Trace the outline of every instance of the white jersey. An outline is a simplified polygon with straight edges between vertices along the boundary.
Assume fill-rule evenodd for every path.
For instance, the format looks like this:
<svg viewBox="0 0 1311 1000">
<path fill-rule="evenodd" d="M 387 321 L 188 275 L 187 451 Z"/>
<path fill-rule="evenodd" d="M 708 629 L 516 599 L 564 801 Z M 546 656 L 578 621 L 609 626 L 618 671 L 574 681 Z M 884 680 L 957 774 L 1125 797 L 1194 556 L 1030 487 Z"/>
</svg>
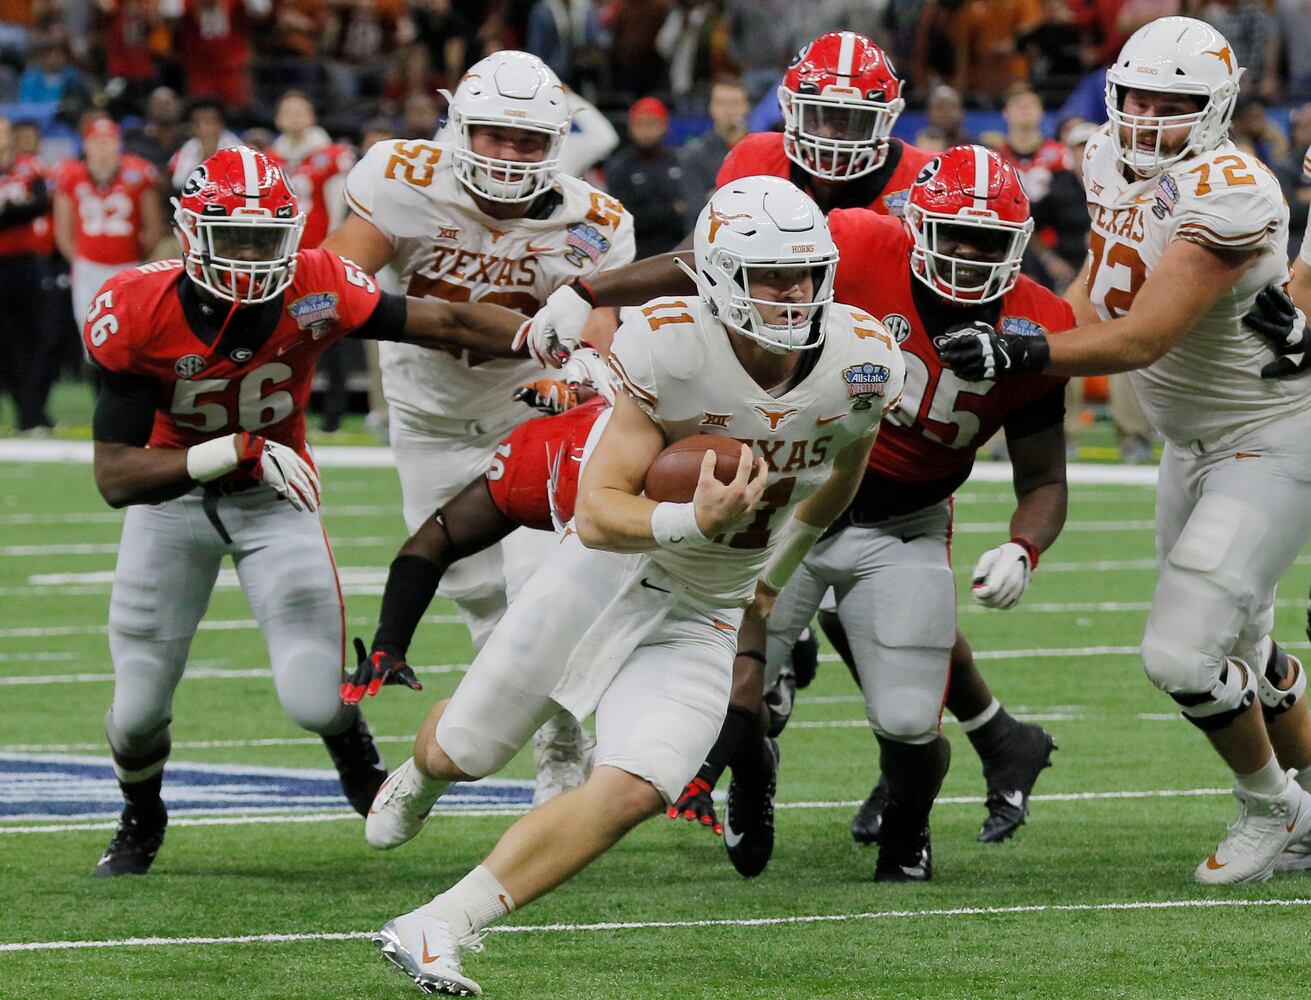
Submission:
<svg viewBox="0 0 1311 1000">
<path fill-rule="evenodd" d="M 757 385 L 736 359 L 726 332 L 700 298 L 658 298 L 647 303 L 617 330 L 611 348 L 611 366 L 626 392 L 659 424 L 669 442 L 700 434 L 718 434 L 745 442 L 768 463 L 768 484 L 755 520 L 744 528 L 688 550 L 658 549 L 650 558 L 693 592 L 729 604 L 751 599 L 755 581 L 767 560 L 777 531 L 798 503 L 815 492 L 829 477 L 835 457 L 851 443 L 874 433 L 883 415 L 900 397 L 906 371 L 900 350 L 880 323 L 852 306 L 834 305 L 829 311 L 825 339 L 811 370 L 800 383 L 777 397 Z"/>
<path fill-rule="evenodd" d="M 551 292 L 574 278 L 588 279 L 601 270 L 630 263 L 635 253 L 633 219 L 619 202 L 585 182 L 562 174 L 534 216 L 499 221 L 483 213 L 453 171 L 453 147 L 439 142 L 395 140 L 376 143 L 346 177 L 346 197 L 350 208 L 377 227 L 396 248 L 391 262 L 410 296 L 433 295 L 453 302 L 480 301 L 503 305 L 532 316 Z M 380 346 L 385 395 L 391 404 L 424 415 L 459 421 L 478 421 L 487 429 L 509 426 L 523 419 L 524 407 L 510 398 L 515 387 L 541 373 L 531 360 L 490 359 L 462 351 L 440 352 L 388 342 Z"/>
<path fill-rule="evenodd" d="M 1148 367 L 1129 374 L 1149 420 L 1165 438 L 1176 444 L 1213 440 L 1311 407 L 1311 381 L 1262 380 L 1259 370 L 1275 356 L 1263 340 L 1241 324 L 1263 286 L 1287 279 L 1288 210 L 1276 178 L 1261 162 L 1226 141 L 1213 151 L 1190 158 L 1151 179 L 1126 180 L 1105 127 L 1088 142 L 1082 170 L 1092 224 L 1089 284 L 1090 299 L 1103 320 L 1125 315 L 1140 287 L 1173 241 L 1186 240 L 1217 249 L 1255 251 L 1259 257 L 1228 293 L 1222 296 L 1173 349 Z"/>
</svg>

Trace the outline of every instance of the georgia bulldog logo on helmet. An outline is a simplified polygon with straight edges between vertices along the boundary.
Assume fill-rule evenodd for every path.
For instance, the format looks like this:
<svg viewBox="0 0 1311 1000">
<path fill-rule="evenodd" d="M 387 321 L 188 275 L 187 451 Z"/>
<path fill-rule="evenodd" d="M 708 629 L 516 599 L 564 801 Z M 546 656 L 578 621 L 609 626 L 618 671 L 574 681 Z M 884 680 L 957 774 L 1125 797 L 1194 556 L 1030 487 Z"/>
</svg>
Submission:
<svg viewBox="0 0 1311 1000">
<path fill-rule="evenodd" d="M 1010 290 L 1018 279 L 1020 264 L 1033 228 L 1029 202 L 1014 168 L 993 151 L 977 145 L 962 145 L 951 148 L 924 167 L 911 189 L 904 217 L 916 241 L 911 253 L 911 272 L 938 295 L 955 302 L 975 304 L 995 300 Z"/>
<path fill-rule="evenodd" d="M 777 93 L 784 119 L 784 148 L 789 159 L 814 176 L 829 180 L 850 180 L 875 171 L 886 159 L 889 134 L 904 106 L 900 83 L 885 53 L 867 37 L 847 30 L 827 33 L 808 44 L 794 58 Z"/>
<path fill-rule="evenodd" d="M 190 173 L 178 198 L 174 200 L 174 222 L 178 228 L 187 276 L 210 294 L 239 305 L 258 304 L 278 297 L 293 280 L 297 252 L 305 219 L 286 173 L 264 154 L 247 146 L 221 149 Z"/>
</svg>

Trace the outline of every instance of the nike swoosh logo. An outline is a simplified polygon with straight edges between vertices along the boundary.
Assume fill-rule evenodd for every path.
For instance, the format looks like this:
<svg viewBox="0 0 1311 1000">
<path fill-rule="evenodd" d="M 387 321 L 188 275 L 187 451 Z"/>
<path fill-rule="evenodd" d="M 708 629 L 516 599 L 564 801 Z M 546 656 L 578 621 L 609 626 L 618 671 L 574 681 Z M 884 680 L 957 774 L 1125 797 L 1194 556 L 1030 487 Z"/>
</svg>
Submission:
<svg viewBox="0 0 1311 1000">
<path fill-rule="evenodd" d="M 646 578 L 642 578 L 640 582 L 642 587 L 668 594 L 670 590 L 656 586 L 650 583 Z M 671 539 L 671 541 L 676 542 L 682 540 L 681 539 Z"/>
<path fill-rule="evenodd" d="M 824 417 L 817 417 L 815 421 L 816 426 L 824 426 L 835 421 L 842 419 L 849 414 L 845 412 L 834 416 Z"/>
<path fill-rule="evenodd" d="M 1008 804 L 1018 809 L 1023 807 L 1024 803 L 1024 792 L 1017 790 L 1003 793 L 1002 797 Z"/>
<path fill-rule="evenodd" d="M 725 822 L 723 829 L 723 837 L 725 845 L 730 848 L 736 847 L 742 839 L 743 834 L 735 831 Z"/>
<path fill-rule="evenodd" d="M 1287 825 L 1287 831 L 1291 834 L 1300 816 L 1300 804 L 1299 807 L 1293 818 Z"/>
<path fill-rule="evenodd" d="M 284 345 L 278 349 L 276 356 L 281 356 L 291 349 L 297 345 Z"/>
<path fill-rule="evenodd" d="M 1214 853 L 1213 853 L 1206 859 L 1206 864 L 1207 868 L 1213 871 L 1218 871 L 1226 867 L 1226 864 L 1218 862 Z"/>
<path fill-rule="evenodd" d="M 539 247 L 529 243 L 525 249 L 525 253 L 546 253 L 551 252 L 556 248 L 552 246 Z"/>
<path fill-rule="evenodd" d="M 426 939 L 426 933 L 422 933 L 422 963 L 427 964 L 441 960 L 439 955 L 431 955 L 428 950 Z"/>
<path fill-rule="evenodd" d="M 1261 457 L 1259 453 L 1247 452 L 1235 452 L 1235 459 L 1240 460 L 1255 458 Z"/>
</svg>

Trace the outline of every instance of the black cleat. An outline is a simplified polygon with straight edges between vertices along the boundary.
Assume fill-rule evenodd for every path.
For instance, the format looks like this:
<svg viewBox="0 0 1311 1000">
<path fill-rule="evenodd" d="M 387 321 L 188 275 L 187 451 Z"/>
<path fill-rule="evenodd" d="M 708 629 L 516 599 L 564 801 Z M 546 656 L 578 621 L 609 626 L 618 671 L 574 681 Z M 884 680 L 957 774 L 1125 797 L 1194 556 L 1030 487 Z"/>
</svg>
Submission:
<svg viewBox="0 0 1311 1000">
<path fill-rule="evenodd" d="M 338 772 L 343 794 L 357 813 L 366 818 L 378 790 L 385 781 L 388 773 L 375 743 L 370 729 L 362 714 L 357 713 L 354 723 L 341 733 L 322 738 Z"/>
<path fill-rule="evenodd" d="M 795 707 L 796 678 L 791 664 L 784 664 L 777 681 L 773 687 L 765 693 L 763 699 L 769 718 L 767 736 L 778 737 L 786 726 Z"/>
<path fill-rule="evenodd" d="M 162 801 L 155 807 L 124 806 L 116 832 L 92 873 L 98 877 L 114 877 L 122 875 L 144 875 L 149 869 L 162 845 L 167 824 L 167 811 Z"/>
<path fill-rule="evenodd" d="M 1019 726 L 1013 748 L 1008 748 L 1005 761 L 992 769 L 984 768 L 987 787 L 986 805 L 988 814 L 976 839 L 980 843 L 999 843 L 1011 837 L 1026 820 L 1029 797 L 1042 770 L 1051 765 L 1051 755 L 1057 746 L 1052 736 L 1036 724 L 1027 723 Z"/>
<path fill-rule="evenodd" d="M 890 791 L 884 779 L 881 775 L 879 780 L 852 820 L 851 831 L 854 840 L 859 844 L 866 845 L 879 843 L 884 814 L 890 799 Z"/>
<path fill-rule="evenodd" d="M 795 687 L 804 689 L 809 686 L 817 674 L 819 649 L 818 639 L 813 627 L 807 627 L 801 633 L 791 652 L 791 660 L 795 681 Z"/>
<path fill-rule="evenodd" d="M 729 786 L 727 807 L 723 825 L 723 837 L 731 863 L 742 877 L 751 878 L 762 873 L 771 858 L 774 844 L 774 798 L 778 770 L 779 752 L 777 741 L 771 737 L 766 737 L 768 760 L 767 769 L 759 782 L 748 785 L 735 774 Z"/>
<path fill-rule="evenodd" d="M 884 820 L 881 832 L 880 848 L 874 876 L 874 882 L 919 882 L 932 880 L 932 858 L 930 829 L 927 819 L 920 825 L 905 821 L 896 805 L 890 803 L 884 813 Z"/>
</svg>

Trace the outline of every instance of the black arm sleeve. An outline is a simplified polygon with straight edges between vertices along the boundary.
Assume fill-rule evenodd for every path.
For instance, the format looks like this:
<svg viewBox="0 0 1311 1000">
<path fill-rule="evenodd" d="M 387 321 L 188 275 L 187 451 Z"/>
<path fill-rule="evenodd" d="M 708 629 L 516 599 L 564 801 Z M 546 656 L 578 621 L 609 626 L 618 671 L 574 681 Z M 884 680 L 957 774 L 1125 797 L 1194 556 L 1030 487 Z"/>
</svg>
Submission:
<svg viewBox="0 0 1311 1000">
<path fill-rule="evenodd" d="M 95 441 L 112 444 L 121 444 L 140 447 L 148 442 L 153 427 L 156 409 L 154 384 L 147 379 L 99 369 L 100 387 L 93 419 L 93 437 Z"/>
<path fill-rule="evenodd" d="M 1047 429 L 1064 421 L 1065 412 L 1065 385 L 1062 383 L 1018 410 L 1008 415 L 1003 423 L 1007 439 L 1019 439 Z"/>
<path fill-rule="evenodd" d="M 33 187 L 32 198 L 27 201 L 19 203 L 7 203 L 0 207 L 0 229 L 5 229 L 25 224 L 48 213 L 50 209 L 50 198 L 44 182 L 39 180 Z"/>
<path fill-rule="evenodd" d="M 391 563 L 383 595 L 379 623 L 373 642 L 373 648 L 386 647 L 402 658 L 406 656 L 414 634 L 435 595 L 443 573 L 443 567 L 419 556 L 399 555 Z"/>
<path fill-rule="evenodd" d="M 407 301 L 405 295 L 382 292 L 378 303 L 367 321 L 350 335 L 355 338 L 382 341 L 399 341 L 403 339 L 408 313 Z"/>
</svg>

